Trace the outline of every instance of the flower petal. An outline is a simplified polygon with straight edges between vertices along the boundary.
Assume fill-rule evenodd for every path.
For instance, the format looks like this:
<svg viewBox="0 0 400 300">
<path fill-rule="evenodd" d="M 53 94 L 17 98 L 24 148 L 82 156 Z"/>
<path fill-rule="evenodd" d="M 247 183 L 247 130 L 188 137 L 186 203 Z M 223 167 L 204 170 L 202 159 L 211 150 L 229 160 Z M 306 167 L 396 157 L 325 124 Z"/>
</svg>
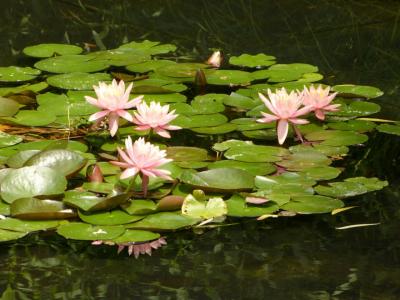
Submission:
<svg viewBox="0 0 400 300">
<path fill-rule="evenodd" d="M 287 120 L 279 120 L 277 126 L 277 130 L 278 140 L 279 144 L 283 144 L 287 136 L 288 132 L 288 128 L 289 128 Z"/>
</svg>

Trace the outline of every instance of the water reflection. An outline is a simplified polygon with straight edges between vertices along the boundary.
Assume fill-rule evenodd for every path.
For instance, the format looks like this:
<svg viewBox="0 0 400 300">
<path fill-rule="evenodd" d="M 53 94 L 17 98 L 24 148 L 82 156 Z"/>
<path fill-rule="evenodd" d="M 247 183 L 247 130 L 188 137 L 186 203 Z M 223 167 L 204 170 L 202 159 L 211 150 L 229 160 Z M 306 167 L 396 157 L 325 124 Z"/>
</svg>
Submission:
<svg viewBox="0 0 400 300">
<path fill-rule="evenodd" d="M 354 162 L 348 170 L 357 175 L 377 176 L 391 180 L 391 186 L 383 191 L 350 202 L 361 207 L 336 216 L 306 217 L 262 222 L 246 221 L 238 225 L 210 231 L 200 235 L 190 232 L 183 232 L 168 236 L 169 245 L 155 252 L 152 257 L 130 258 L 125 254 L 119 256 L 109 247 L 93 247 L 77 242 L 68 243 L 60 238 L 34 236 L 15 245 L 1 246 L 0 261 L 0 291 L 6 289 L 18 299 L 276 299 L 364 299 L 368 300 L 397 299 L 400 294 L 400 242 L 398 238 L 400 223 L 399 169 L 398 164 L 400 139 L 379 134 L 371 140 L 367 148 L 358 149 L 353 156 Z M 143 1 L 13 0 L 1 0 L 0 65 L 23 64 L 27 60 L 20 55 L 20 50 L 27 45 L 44 42 L 94 43 L 92 29 L 99 33 L 104 44 L 111 48 L 127 40 L 147 38 L 180 45 L 181 53 L 187 56 L 206 58 L 213 48 L 221 48 L 229 54 L 266 52 L 275 55 L 283 62 L 301 61 L 319 65 L 330 83 L 347 82 L 376 85 L 387 93 L 380 101 L 384 106 L 382 117 L 399 118 L 398 89 L 400 62 L 397 56 L 400 33 L 398 26 L 400 7 L 399 2 L 353 1 L 318 1 L 318 5 L 308 1 L 267 1 L 263 0 L 223 1 L 206 0 L 202 1 L 165 0 Z M 379 226 L 340 231 L 334 227 L 352 224 L 381 222 Z"/>
</svg>

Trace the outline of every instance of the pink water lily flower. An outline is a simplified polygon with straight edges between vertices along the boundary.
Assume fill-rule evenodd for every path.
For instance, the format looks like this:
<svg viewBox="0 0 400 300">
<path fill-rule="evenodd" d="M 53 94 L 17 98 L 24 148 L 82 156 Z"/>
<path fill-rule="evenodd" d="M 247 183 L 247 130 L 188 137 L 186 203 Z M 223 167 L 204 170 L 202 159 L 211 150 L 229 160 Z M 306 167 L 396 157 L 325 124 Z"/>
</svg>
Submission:
<svg viewBox="0 0 400 300">
<path fill-rule="evenodd" d="M 303 101 L 304 105 L 311 106 L 313 111 L 315 112 L 315 115 L 318 119 L 323 120 L 325 119 L 325 112 L 330 111 L 337 111 L 340 104 L 330 104 L 337 94 L 335 93 L 329 94 L 330 90 L 329 86 L 324 89 L 320 84 L 317 89 L 313 85 L 309 87 L 311 88 L 304 87 L 303 93 L 304 95 Z"/>
<path fill-rule="evenodd" d="M 130 91 L 132 90 L 133 84 L 131 83 L 125 91 L 125 82 L 121 79 L 119 83 L 114 79 L 110 85 L 104 82 L 99 82 L 99 86 L 93 86 L 97 96 L 97 99 L 89 96 L 85 96 L 86 101 L 95 106 L 101 109 L 101 111 L 94 113 L 89 117 L 89 121 L 101 120 L 107 116 L 111 136 L 115 135 L 118 129 L 118 119 L 121 117 L 131 122 L 133 121 L 133 117 L 127 110 L 132 108 L 139 104 L 142 100 L 143 96 L 137 97 L 129 101 Z"/>
<path fill-rule="evenodd" d="M 269 88 L 268 91 L 269 100 L 263 94 L 259 93 L 260 98 L 272 114 L 261 112 L 264 118 L 256 120 L 259 122 L 266 123 L 277 121 L 277 132 L 279 144 L 283 144 L 287 136 L 289 127 L 289 123 L 296 124 L 305 124 L 310 123 L 306 120 L 297 118 L 300 116 L 310 112 L 311 108 L 307 106 L 300 108 L 302 105 L 302 93 L 292 92 L 288 93 L 285 88 L 277 89 L 274 94 Z"/>
<path fill-rule="evenodd" d="M 160 106 L 161 104 L 152 101 L 149 106 L 147 103 L 143 102 L 137 105 L 137 112 L 134 112 L 133 122 L 138 125 L 137 130 L 143 130 L 152 129 L 156 133 L 161 136 L 167 138 L 171 137 L 167 130 L 177 130 L 182 128 L 178 126 L 170 125 L 168 123 L 175 119 L 178 115 L 174 114 L 175 110 L 169 111 L 169 105 Z"/>
<path fill-rule="evenodd" d="M 145 141 L 145 138 L 140 138 L 133 143 L 131 137 L 128 137 L 125 141 L 125 151 L 118 147 L 118 151 L 121 161 L 111 161 L 110 163 L 125 169 L 120 176 L 121 179 L 125 179 L 140 174 L 142 178 L 142 189 L 145 197 L 146 196 L 149 177 L 159 177 L 169 180 L 173 179 L 168 175 L 172 174 L 168 170 L 158 169 L 158 167 L 163 165 L 172 161 L 172 159 L 166 159 L 166 150 L 160 150 L 159 147 Z"/>
</svg>

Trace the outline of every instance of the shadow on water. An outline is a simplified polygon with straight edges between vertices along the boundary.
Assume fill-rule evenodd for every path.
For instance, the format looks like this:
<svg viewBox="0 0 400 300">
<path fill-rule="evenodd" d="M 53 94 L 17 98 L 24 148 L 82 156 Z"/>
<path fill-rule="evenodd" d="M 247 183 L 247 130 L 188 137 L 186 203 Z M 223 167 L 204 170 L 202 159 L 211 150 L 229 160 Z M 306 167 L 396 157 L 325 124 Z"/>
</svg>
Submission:
<svg viewBox="0 0 400 300">
<path fill-rule="evenodd" d="M 126 254 L 116 255 L 114 248 L 89 246 L 85 243 L 69 243 L 59 238 L 32 236 L 22 242 L 2 246 L 0 256 L 0 290 L 6 289 L 18 299 L 300 299 L 363 299 L 367 300 L 398 299 L 400 294 L 400 211 L 399 168 L 400 138 L 380 134 L 371 138 L 367 147 L 356 150 L 348 172 L 357 175 L 377 176 L 390 181 L 391 185 L 383 191 L 347 201 L 359 207 L 335 216 L 306 216 L 283 220 L 249 221 L 199 234 L 183 232 L 167 236 L 169 244 L 149 257 L 129 258 Z M 27 61 L 19 52 L 27 45 L 46 42 L 95 43 L 92 31 L 96 31 L 102 43 L 110 48 L 129 40 L 148 39 L 177 44 L 180 48 L 180 54 L 195 59 L 205 59 L 214 48 L 222 48 L 226 54 L 254 53 L 263 52 L 276 55 L 281 62 L 305 62 L 318 65 L 330 84 L 343 82 L 378 86 L 385 91 L 385 96 L 378 100 L 383 108 L 380 117 L 397 119 L 400 111 L 398 101 L 400 60 L 398 54 L 400 39 L 400 3 L 395 1 L 351 1 L 237 0 L 204 1 L 164 0 L 143 1 L 47 0 L 1 0 L 0 5 L 0 48 L 0 65 L 23 64 Z M 377 226 L 342 230 L 334 228 L 357 223 L 381 223 Z"/>
</svg>

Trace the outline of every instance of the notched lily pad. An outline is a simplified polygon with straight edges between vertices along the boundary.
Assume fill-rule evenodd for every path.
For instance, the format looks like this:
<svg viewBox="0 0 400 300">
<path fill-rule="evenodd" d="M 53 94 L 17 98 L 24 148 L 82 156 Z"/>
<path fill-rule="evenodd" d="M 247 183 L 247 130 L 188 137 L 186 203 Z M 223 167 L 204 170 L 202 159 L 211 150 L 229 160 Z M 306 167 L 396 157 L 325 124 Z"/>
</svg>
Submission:
<svg viewBox="0 0 400 300">
<path fill-rule="evenodd" d="M 226 201 L 228 211 L 227 215 L 234 217 L 258 217 L 262 215 L 271 214 L 279 210 L 279 206 L 272 202 L 268 202 L 263 205 L 253 205 L 246 203 L 245 199 L 238 195 L 234 195 Z"/>
<path fill-rule="evenodd" d="M 229 62 L 232 66 L 233 65 L 248 67 L 255 68 L 266 67 L 271 65 L 275 63 L 275 59 L 277 59 L 273 56 L 267 55 L 263 53 L 260 53 L 255 55 L 243 54 L 239 56 L 234 56 L 230 57 Z"/>
<path fill-rule="evenodd" d="M 141 229 L 148 230 L 161 231 L 172 230 L 176 230 L 194 225 L 200 221 L 201 219 L 191 217 L 191 216 L 182 215 L 180 212 L 160 212 L 153 214 L 149 215 L 139 221 L 125 226 L 127 228 Z"/>
<path fill-rule="evenodd" d="M 340 85 L 332 86 L 332 90 L 339 93 L 342 96 L 356 97 L 373 98 L 379 97 L 383 95 L 383 92 L 379 89 L 375 87 L 369 86 L 356 85 L 348 84 L 344 84 Z"/>
<path fill-rule="evenodd" d="M 125 232 L 125 228 L 122 226 L 94 226 L 89 224 L 77 222 L 71 222 L 73 223 L 64 224 L 58 227 L 57 233 L 67 239 L 82 240 L 105 240 L 114 239 L 121 235 Z"/>
<path fill-rule="evenodd" d="M 47 44 L 41 44 L 30 46 L 27 47 L 23 49 L 23 53 L 28 56 L 39 58 L 46 58 L 51 57 L 57 55 L 71 55 L 80 54 L 83 50 L 82 48 L 74 45 L 66 44 L 62 44 L 51 43 Z"/>
<path fill-rule="evenodd" d="M 22 67 L 11 66 L 7 67 L 0 67 L 0 82 L 20 82 L 27 81 L 35 79 L 39 74 L 40 76 L 41 71 L 39 70 L 28 67 Z"/>
<path fill-rule="evenodd" d="M 294 212 L 301 214 L 307 214 L 328 213 L 344 206 L 343 202 L 337 199 L 316 195 L 311 195 L 307 196 L 303 196 L 293 197 L 291 201 L 281 206 L 281 209 Z"/>
</svg>

